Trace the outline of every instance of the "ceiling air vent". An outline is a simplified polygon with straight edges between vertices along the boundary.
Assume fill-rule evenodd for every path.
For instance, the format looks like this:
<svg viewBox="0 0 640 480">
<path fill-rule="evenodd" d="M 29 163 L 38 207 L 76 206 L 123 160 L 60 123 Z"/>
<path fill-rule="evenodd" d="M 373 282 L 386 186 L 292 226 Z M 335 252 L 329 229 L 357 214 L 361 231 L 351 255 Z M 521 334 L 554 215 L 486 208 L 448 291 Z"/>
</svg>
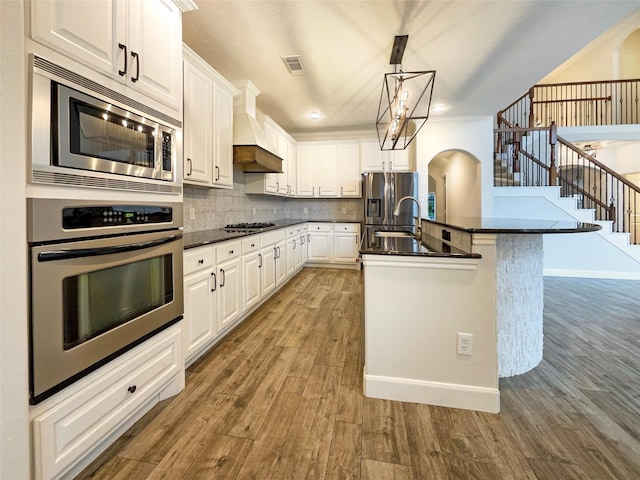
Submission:
<svg viewBox="0 0 640 480">
<path fill-rule="evenodd" d="M 302 59 L 302 55 L 295 55 L 291 56 L 286 56 L 282 57 L 282 58 L 290 73 L 294 75 L 302 75 L 306 73 Z"/>
</svg>

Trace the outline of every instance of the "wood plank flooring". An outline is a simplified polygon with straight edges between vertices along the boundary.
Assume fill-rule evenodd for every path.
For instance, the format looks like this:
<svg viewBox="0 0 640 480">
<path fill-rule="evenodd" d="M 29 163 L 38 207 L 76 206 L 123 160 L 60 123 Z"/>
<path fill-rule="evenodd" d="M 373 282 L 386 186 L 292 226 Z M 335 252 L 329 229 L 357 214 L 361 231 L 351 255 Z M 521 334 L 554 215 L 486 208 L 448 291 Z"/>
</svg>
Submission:
<svg viewBox="0 0 640 480">
<path fill-rule="evenodd" d="M 184 392 L 156 406 L 81 474 L 79 479 L 257 479 L 262 480 L 299 479 L 416 479 L 640 479 L 640 303 L 640 282 L 545 278 L 545 358 L 539 366 L 526 374 L 500 381 L 501 414 L 493 414 L 365 398 L 362 394 L 362 336 L 363 290 L 361 271 L 306 268 L 210 352 L 189 368 Z"/>
</svg>

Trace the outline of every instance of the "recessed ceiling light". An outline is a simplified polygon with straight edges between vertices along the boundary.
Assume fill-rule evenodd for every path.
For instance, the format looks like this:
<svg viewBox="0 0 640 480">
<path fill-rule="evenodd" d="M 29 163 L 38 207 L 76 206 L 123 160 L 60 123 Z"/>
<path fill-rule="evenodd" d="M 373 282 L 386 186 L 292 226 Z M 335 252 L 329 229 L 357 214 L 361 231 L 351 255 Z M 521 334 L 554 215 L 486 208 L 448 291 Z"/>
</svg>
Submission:
<svg viewBox="0 0 640 480">
<path fill-rule="evenodd" d="M 448 109 L 447 105 L 443 104 L 436 104 L 431 107 L 431 111 L 435 113 L 443 112 L 444 111 Z"/>
<path fill-rule="evenodd" d="M 321 116 L 322 115 L 318 112 L 314 111 L 310 113 L 309 114 L 309 118 L 316 120 L 320 118 Z"/>
</svg>

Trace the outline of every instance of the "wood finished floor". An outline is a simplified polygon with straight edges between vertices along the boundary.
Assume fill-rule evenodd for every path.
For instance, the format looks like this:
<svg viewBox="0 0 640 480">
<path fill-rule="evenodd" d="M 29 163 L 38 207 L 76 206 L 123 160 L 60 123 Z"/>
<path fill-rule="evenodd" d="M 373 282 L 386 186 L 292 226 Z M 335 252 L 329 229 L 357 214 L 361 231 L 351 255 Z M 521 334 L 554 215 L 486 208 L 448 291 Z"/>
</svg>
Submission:
<svg viewBox="0 0 640 480">
<path fill-rule="evenodd" d="M 155 407 L 80 475 L 79 479 L 278 479 L 491 479 L 640 479 L 640 343 L 637 337 L 640 325 L 640 282 L 545 278 L 545 358 L 538 367 L 524 375 L 500 381 L 501 414 L 493 414 L 365 398 L 362 394 L 361 350 L 363 298 L 361 272 L 310 268 L 303 271 L 209 353 L 188 369 L 185 391 Z"/>
</svg>

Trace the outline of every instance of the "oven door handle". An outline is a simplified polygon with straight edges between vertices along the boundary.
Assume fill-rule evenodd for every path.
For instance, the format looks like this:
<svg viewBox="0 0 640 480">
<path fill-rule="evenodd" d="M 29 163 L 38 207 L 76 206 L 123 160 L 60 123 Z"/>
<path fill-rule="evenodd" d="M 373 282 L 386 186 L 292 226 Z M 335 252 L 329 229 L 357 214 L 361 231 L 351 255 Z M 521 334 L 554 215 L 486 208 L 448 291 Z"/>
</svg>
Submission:
<svg viewBox="0 0 640 480">
<path fill-rule="evenodd" d="M 100 256 L 103 255 L 117 254 L 151 248 L 166 244 L 182 238 L 181 234 L 155 240 L 119 246 L 103 247 L 82 249 L 45 251 L 38 254 L 38 261 L 41 262 L 63 260 L 76 258 Z"/>
</svg>

